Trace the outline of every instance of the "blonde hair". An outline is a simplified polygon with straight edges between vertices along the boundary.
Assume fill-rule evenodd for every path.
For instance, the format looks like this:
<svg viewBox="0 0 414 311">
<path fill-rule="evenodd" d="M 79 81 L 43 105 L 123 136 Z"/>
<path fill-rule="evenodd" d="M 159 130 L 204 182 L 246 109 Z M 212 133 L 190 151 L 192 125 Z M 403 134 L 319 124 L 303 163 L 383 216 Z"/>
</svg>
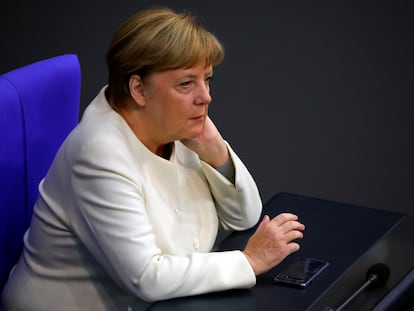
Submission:
<svg viewBox="0 0 414 311">
<path fill-rule="evenodd" d="M 106 94 L 114 109 L 123 104 L 130 97 L 129 90 L 129 78 L 135 73 L 142 77 L 152 72 L 183 68 L 189 68 L 202 62 L 207 66 L 216 66 L 224 59 L 224 49 L 216 37 L 204 28 L 194 16 L 188 13 L 177 13 L 167 8 L 152 8 L 137 13 L 123 23 L 113 36 L 106 58 L 109 72 L 109 79 Z"/>
</svg>

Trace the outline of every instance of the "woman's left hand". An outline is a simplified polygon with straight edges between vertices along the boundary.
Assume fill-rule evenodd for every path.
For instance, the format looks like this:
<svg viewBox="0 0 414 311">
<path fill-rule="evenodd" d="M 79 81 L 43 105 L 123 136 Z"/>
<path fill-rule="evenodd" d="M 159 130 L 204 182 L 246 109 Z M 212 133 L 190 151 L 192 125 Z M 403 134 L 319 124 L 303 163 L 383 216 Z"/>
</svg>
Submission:
<svg viewBox="0 0 414 311">
<path fill-rule="evenodd" d="M 184 145 L 198 154 L 201 160 L 202 160 L 214 167 L 217 168 L 223 165 L 227 162 L 229 158 L 229 154 L 226 143 L 224 141 L 221 135 L 214 124 L 211 119 L 207 115 L 204 125 L 203 132 L 198 136 L 194 138 L 180 140 Z"/>
</svg>

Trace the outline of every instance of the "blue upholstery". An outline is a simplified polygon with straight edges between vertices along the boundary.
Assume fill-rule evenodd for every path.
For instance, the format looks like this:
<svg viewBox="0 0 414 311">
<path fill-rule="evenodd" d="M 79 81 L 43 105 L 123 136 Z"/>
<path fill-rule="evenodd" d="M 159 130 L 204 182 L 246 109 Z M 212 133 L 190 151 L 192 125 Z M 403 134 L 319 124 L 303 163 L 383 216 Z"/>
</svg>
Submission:
<svg viewBox="0 0 414 311">
<path fill-rule="evenodd" d="M 78 121 L 79 111 L 81 74 L 79 62 L 77 56 L 73 54 L 68 54 L 40 61 L 14 70 L 0 76 L 0 293 L 11 269 L 16 262 L 21 252 L 24 233 L 30 224 L 33 206 L 38 195 L 38 184 L 45 175 L 60 145 Z"/>
</svg>

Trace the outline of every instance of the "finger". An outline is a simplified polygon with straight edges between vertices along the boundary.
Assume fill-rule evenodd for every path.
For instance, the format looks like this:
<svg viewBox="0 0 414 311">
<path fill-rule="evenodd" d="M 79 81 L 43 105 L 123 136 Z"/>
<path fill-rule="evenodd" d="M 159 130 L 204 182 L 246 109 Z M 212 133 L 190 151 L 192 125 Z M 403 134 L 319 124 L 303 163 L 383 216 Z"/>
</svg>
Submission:
<svg viewBox="0 0 414 311">
<path fill-rule="evenodd" d="M 294 214 L 290 213 L 281 213 L 272 219 L 271 221 L 277 225 L 282 225 L 287 222 L 290 221 L 297 220 L 298 218 L 298 216 Z"/>
<path fill-rule="evenodd" d="M 260 230 L 270 222 L 270 217 L 268 215 L 264 215 L 264 216 L 257 229 L 257 231 Z"/>
<path fill-rule="evenodd" d="M 292 221 L 285 222 L 282 226 L 283 228 L 283 232 L 285 233 L 289 232 L 293 230 L 297 230 L 302 231 L 304 230 L 304 225 L 298 221 L 294 220 Z"/>
<path fill-rule="evenodd" d="M 262 226 L 262 227 L 269 223 L 270 222 L 270 218 L 269 215 L 264 215 L 262 220 L 259 226 L 259 227 Z"/>
<path fill-rule="evenodd" d="M 300 249 L 300 245 L 299 244 L 295 242 L 292 242 L 287 245 L 287 249 L 289 253 L 290 254 L 299 250 Z"/>
<path fill-rule="evenodd" d="M 285 234 L 285 238 L 288 243 L 295 240 L 302 239 L 303 237 L 303 233 L 301 231 L 295 230 L 293 230 Z"/>
</svg>

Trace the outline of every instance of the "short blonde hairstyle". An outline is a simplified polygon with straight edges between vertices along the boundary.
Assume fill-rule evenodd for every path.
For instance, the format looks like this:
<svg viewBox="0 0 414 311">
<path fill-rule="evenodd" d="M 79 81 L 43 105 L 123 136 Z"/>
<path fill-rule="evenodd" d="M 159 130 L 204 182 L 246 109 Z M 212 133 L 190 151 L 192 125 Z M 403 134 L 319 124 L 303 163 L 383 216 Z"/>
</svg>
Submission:
<svg viewBox="0 0 414 311">
<path fill-rule="evenodd" d="M 189 68 L 204 62 L 205 66 L 216 66 L 224 59 L 224 49 L 218 40 L 211 32 L 207 31 L 195 17 L 188 13 L 178 13 L 166 8 L 151 8 L 135 14 L 123 23 L 113 36 L 106 58 L 109 72 L 109 79 L 106 94 L 112 105 L 115 109 L 124 104 L 130 96 L 129 89 L 129 80 L 132 74 L 137 74 L 143 77 L 148 73 L 181 68 Z"/>
</svg>

